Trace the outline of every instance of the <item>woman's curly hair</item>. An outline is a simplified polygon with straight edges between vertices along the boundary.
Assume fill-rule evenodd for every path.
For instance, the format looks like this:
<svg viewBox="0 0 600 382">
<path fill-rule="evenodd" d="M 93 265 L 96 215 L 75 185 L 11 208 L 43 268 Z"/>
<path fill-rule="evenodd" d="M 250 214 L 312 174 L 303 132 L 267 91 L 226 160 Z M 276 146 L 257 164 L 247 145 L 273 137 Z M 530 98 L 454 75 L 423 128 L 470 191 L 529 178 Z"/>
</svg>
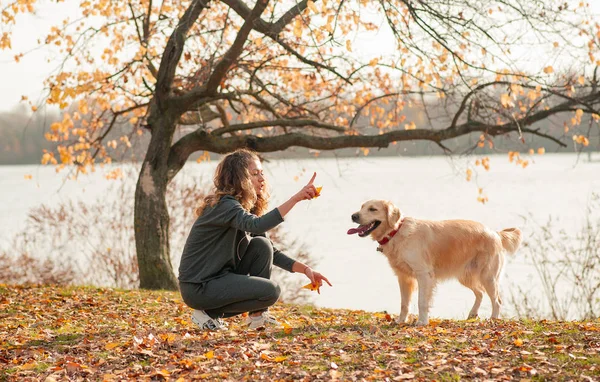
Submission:
<svg viewBox="0 0 600 382">
<path fill-rule="evenodd" d="M 224 196 L 228 195 L 232 196 L 239 201 L 243 208 L 259 217 L 267 211 L 269 195 L 266 179 L 262 195 L 257 195 L 252 184 L 249 168 L 252 161 L 260 159 L 256 153 L 247 149 L 239 149 L 226 155 L 217 166 L 213 180 L 214 186 L 211 192 L 201 202 L 195 211 L 197 216 L 201 216 L 207 206 L 212 207 Z"/>
</svg>

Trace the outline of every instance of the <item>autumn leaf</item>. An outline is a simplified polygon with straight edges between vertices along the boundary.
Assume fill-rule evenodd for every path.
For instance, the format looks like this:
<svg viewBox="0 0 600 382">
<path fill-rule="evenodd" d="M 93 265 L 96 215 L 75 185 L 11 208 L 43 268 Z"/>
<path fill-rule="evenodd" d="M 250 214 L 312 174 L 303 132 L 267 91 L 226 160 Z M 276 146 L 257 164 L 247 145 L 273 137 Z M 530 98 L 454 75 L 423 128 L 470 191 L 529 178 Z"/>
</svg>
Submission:
<svg viewBox="0 0 600 382">
<path fill-rule="evenodd" d="M 469 181 L 472 179 L 473 171 L 471 169 L 467 169 L 466 172 L 466 180 Z"/>
<path fill-rule="evenodd" d="M 22 370 L 31 370 L 35 368 L 37 364 L 35 361 L 31 361 L 31 362 L 26 363 L 18 367 Z"/>
<path fill-rule="evenodd" d="M 322 189 L 324 187 L 320 186 L 315 187 L 316 189 L 316 194 L 313 198 L 313 199 L 319 197 Z"/>
<path fill-rule="evenodd" d="M 204 352 L 204 357 L 208 359 L 210 359 L 214 358 L 214 351 L 210 351 L 205 353 Z"/>
<path fill-rule="evenodd" d="M 519 347 L 523 346 L 523 342 L 522 340 L 517 338 L 513 342 L 515 346 Z"/>
<path fill-rule="evenodd" d="M 293 331 L 293 327 L 288 324 L 284 322 L 282 324 L 283 330 L 285 334 L 291 334 Z"/>
<path fill-rule="evenodd" d="M 508 108 L 514 106 L 514 105 L 511 98 L 509 94 L 504 93 L 504 94 L 501 95 L 500 100 L 503 107 Z"/>
<path fill-rule="evenodd" d="M 155 375 L 159 375 L 164 377 L 167 378 L 171 375 L 169 371 L 165 369 L 162 369 L 162 370 L 155 372 L 154 376 Z"/>
<path fill-rule="evenodd" d="M 311 283 L 305 285 L 301 288 L 306 289 L 308 289 L 312 291 L 318 291 L 320 287 L 319 285 L 314 285 Z"/>
<path fill-rule="evenodd" d="M 308 0 L 307 5 L 310 10 L 314 13 L 319 13 L 318 9 L 315 4 L 314 1 L 310 0 Z"/>
<path fill-rule="evenodd" d="M 552 66 L 548 66 L 543 69 L 544 73 L 549 74 L 553 73 L 554 71 L 553 67 Z"/>
</svg>

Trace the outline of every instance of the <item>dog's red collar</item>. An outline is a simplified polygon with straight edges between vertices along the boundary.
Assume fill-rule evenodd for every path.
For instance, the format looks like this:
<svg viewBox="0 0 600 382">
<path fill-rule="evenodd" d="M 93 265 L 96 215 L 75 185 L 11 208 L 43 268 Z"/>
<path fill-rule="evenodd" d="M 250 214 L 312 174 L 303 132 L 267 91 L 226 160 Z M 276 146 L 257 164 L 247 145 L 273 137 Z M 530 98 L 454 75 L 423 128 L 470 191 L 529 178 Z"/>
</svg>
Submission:
<svg viewBox="0 0 600 382">
<path fill-rule="evenodd" d="M 402 224 L 404 219 L 402 218 L 398 227 L 399 228 L 397 228 L 393 230 L 381 240 L 378 240 L 378 244 L 380 245 L 384 245 L 388 243 L 395 235 L 401 227 Z"/>
</svg>

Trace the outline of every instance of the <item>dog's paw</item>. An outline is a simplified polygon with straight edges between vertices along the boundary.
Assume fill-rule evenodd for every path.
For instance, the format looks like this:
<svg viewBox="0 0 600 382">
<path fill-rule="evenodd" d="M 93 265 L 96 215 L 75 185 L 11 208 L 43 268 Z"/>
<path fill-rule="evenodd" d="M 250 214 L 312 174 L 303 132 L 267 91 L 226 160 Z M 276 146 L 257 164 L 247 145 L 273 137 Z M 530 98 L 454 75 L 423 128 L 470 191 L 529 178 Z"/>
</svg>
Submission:
<svg viewBox="0 0 600 382">
<path fill-rule="evenodd" d="M 429 321 L 427 320 L 417 320 L 415 324 L 415 326 L 427 326 L 429 323 Z"/>
<path fill-rule="evenodd" d="M 407 319 L 406 317 L 402 318 L 400 317 L 396 317 L 394 320 L 395 323 L 399 325 L 403 325 L 407 323 Z"/>
</svg>

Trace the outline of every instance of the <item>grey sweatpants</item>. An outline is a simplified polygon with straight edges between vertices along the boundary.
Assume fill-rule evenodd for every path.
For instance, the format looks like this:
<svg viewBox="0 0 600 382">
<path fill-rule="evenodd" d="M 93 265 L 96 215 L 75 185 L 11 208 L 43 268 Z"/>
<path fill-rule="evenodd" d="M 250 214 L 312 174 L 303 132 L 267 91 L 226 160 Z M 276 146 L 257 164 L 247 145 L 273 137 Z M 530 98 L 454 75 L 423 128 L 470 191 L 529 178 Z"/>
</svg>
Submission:
<svg viewBox="0 0 600 382">
<path fill-rule="evenodd" d="M 234 271 L 223 276 L 200 284 L 194 283 L 180 282 L 180 291 L 184 302 L 193 309 L 204 310 L 211 318 L 230 317 L 246 312 L 264 311 L 278 300 L 281 292 L 280 287 L 270 279 L 273 260 L 273 248 L 271 242 L 263 237 L 253 237 L 250 242 L 237 267 Z"/>
</svg>

